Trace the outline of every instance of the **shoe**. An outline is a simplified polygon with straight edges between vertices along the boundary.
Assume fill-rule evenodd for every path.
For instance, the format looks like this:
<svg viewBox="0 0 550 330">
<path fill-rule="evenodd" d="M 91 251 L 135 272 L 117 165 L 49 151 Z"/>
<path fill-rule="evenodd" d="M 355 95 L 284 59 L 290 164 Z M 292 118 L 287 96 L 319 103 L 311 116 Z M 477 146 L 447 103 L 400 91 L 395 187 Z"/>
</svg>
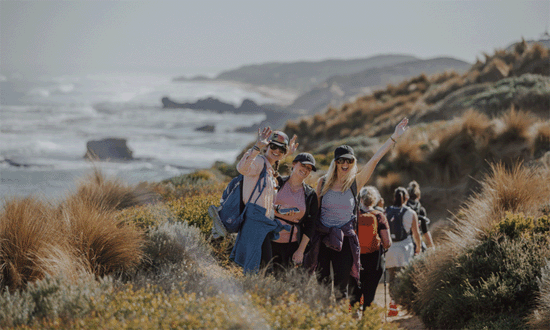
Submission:
<svg viewBox="0 0 550 330">
<path fill-rule="evenodd" d="M 215 239 L 227 236 L 228 233 L 220 218 L 219 217 L 219 209 L 215 205 L 211 205 L 208 209 L 208 212 L 213 221 L 212 232 L 212 237 Z"/>
<path fill-rule="evenodd" d="M 398 314 L 397 304 L 391 303 L 390 302 L 388 316 L 393 317 L 393 316 L 397 316 Z"/>
</svg>

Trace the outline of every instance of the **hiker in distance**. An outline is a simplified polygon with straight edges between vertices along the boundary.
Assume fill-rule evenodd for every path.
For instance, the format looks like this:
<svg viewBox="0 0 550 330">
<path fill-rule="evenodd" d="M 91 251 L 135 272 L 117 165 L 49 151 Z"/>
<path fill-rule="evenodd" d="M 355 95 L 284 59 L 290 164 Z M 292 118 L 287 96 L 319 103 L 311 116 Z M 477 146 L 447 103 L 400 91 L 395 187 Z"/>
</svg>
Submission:
<svg viewBox="0 0 550 330">
<path fill-rule="evenodd" d="M 258 140 L 243 156 L 237 165 L 237 171 L 243 175 L 242 198 L 244 203 L 250 203 L 245 211 L 243 224 L 238 233 L 230 258 L 243 267 L 244 272 L 256 271 L 261 267 L 268 266 L 272 258 L 271 239 L 277 239 L 280 231 L 284 228 L 280 221 L 275 218 L 274 201 L 276 193 L 278 170 L 279 163 L 288 153 L 293 154 L 297 147 L 296 135 L 289 141 L 288 136 L 280 131 L 272 131 L 269 126 L 258 130 Z M 254 189 L 259 181 L 258 189 Z M 261 154 L 264 149 L 265 153 Z"/>
<path fill-rule="evenodd" d="M 318 212 L 318 202 L 317 195 L 314 189 L 303 181 L 314 171 L 316 171 L 315 160 L 310 153 L 300 153 L 293 159 L 291 174 L 285 177 L 277 177 L 279 187 L 275 202 L 275 217 L 291 227 L 290 231 L 283 230 L 279 233 L 280 237 L 272 242 L 273 260 L 276 274 L 279 273 L 292 266 L 302 264 L 305 250 L 312 236 L 315 229 L 315 222 Z"/>
<path fill-rule="evenodd" d="M 417 213 L 421 236 L 422 244 L 421 251 L 424 252 L 428 248 L 434 248 L 433 240 L 430 232 L 428 228 L 430 221 L 427 215 L 426 209 L 421 205 L 420 200 L 421 196 L 421 192 L 419 184 L 414 180 L 408 184 L 407 190 L 409 194 L 409 198 L 407 202 L 407 206 Z"/>
<path fill-rule="evenodd" d="M 398 315 L 397 305 L 394 300 L 392 290 L 396 288 L 397 284 L 396 274 L 403 268 L 408 265 L 414 256 L 419 254 L 421 250 L 421 243 L 418 222 L 418 217 L 415 211 L 405 205 L 409 197 L 407 190 L 403 187 L 397 187 L 394 193 L 394 200 L 393 205 L 386 207 L 386 216 L 388 220 L 390 228 L 390 233 L 392 240 L 392 244 L 386 254 L 386 268 L 388 269 L 391 301 L 388 316 L 394 316 Z"/>
<path fill-rule="evenodd" d="M 331 264 L 334 274 L 334 285 L 343 297 L 347 297 L 350 276 L 359 283 L 360 259 L 360 251 L 358 238 L 355 230 L 356 226 L 358 205 L 357 198 L 357 188 L 362 187 L 367 183 L 380 159 L 385 155 L 407 129 L 408 119 L 404 118 L 396 127 L 394 132 L 365 165 L 359 171 L 353 149 L 349 146 L 345 145 L 337 147 L 334 152 L 334 158 L 331 162 L 327 174 L 319 179 L 317 187 L 320 209 L 320 215 L 316 224 L 316 229 L 311 242 L 311 248 L 306 257 L 305 266 L 312 270 L 319 270 L 320 280 L 326 282 L 330 281 L 330 270 Z"/>
<path fill-rule="evenodd" d="M 363 312 L 369 307 L 374 300 L 377 287 L 384 270 L 384 252 L 389 249 L 392 243 L 390 235 L 388 221 L 384 213 L 375 208 L 381 198 L 378 190 L 373 186 L 367 186 L 360 189 L 360 206 L 357 232 L 359 239 L 361 251 L 360 258 L 362 268 L 360 274 L 361 287 L 358 287 L 356 283 L 350 283 L 353 289 L 350 303 L 353 307 L 359 301 L 363 295 Z"/>
</svg>

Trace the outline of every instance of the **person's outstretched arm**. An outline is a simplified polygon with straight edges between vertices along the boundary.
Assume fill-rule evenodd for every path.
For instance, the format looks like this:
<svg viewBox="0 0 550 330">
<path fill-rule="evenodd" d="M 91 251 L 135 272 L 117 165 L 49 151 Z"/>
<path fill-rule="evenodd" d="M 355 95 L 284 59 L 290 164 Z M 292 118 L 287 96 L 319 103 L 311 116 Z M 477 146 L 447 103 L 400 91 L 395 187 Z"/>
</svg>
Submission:
<svg viewBox="0 0 550 330">
<path fill-rule="evenodd" d="M 236 167 L 238 172 L 246 176 L 251 176 L 258 175 L 262 171 L 264 163 L 262 159 L 258 159 L 257 157 L 260 153 L 261 149 L 265 148 L 268 144 L 268 139 L 272 132 L 270 127 L 266 127 L 262 130 L 258 129 L 258 139 L 255 145 L 245 153 L 241 159 L 238 163 Z"/>
<path fill-rule="evenodd" d="M 408 119 L 404 118 L 396 127 L 394 133 L 390 137 L 378 150 L 371 158 L 359 171 L 356 177 L 358 188 L 363 187 L 368 181 L 374 170 L 376 166 L 383 156 L 387 153 L 397 140 L 408 128 Z"/>
</svg>

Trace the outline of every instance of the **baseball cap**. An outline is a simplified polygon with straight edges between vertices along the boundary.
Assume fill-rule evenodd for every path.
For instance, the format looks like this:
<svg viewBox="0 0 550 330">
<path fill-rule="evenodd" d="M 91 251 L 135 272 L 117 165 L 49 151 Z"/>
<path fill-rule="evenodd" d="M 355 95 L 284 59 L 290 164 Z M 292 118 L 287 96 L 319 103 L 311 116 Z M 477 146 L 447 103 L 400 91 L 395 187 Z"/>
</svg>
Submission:
<svg viewBox="0 0 550 330">
<path fill-rule="evenodd" d="M 313 156 L 309 153 L 300 153 L 294 158 L 293 163 L 295 162 L 299 162 L 305 165 L 307 164 L 312 166 L 312 170 L 315 171 L 316 171 L 315 160 Z"/>
<path fill-rule="evenodd" d="M 334 152 L 334 159 L 345 158 L 349 159 L 353 159 L 354 157 L 354 152 L 352 147 L 347 145 L 342 145 L 338 147 L 337 147 Z"/>
<path fill-rule="evenodd" d="M 284 133 L 280 131 L 274 131 L 270 139 L 269 143 L 273 143 L 279 146 L 283 147 L 288 148 L 289 140 L 288 136 Z"/>
</svg>

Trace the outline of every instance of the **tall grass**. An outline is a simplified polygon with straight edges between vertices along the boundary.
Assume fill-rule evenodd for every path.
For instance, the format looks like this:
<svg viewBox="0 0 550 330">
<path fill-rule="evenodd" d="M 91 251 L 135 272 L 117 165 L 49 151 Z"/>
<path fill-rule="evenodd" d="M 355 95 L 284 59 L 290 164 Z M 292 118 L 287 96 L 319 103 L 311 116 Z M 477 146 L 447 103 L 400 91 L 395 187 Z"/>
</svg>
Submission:
<svg viewBox="0 0 550 330">
<path fill-rule="evenodd" d="M 455 225 L 453 230 L 449 232 L 447 240 L 453 247 L 470 246 L 481 239 L 486 237 L 495 223 L 506 216 L 506 212 L 521 213 L 537 217 L 542 215 L 540 207 L 550 200 L 550 171 L 538 168 L 524 166 L 520 162 L 509 169 L 503 164 L 491 164 L 492 173 L 481 183 L 482 191 L 472 196 L 465 202 L 465 206 L 458 211 L 458 216 L 454 221 Z"/>
<path fill-rule="evenodd" d="M 29 283 L 41 279 L 47 274 L 54 276 L 64 274 L 69 278 L 74 278 L 75 273 L 80 267 L 78 260 L 74 257 L 63 235 L 62 224 L 53 217 L 53 211 L 52 207 L 36 199 L 30 198 L 6 200 L 0 216 L 0 288 L 7 287 L 13 290 L 25 287 Z"/>
<path fill-rule="evenodd" d="M 74 195 L 71 196 L 67 199 L 76 199 L 89 204 L 93 207 L 98 209 L 115 210 L 119 210 L 134 206 L 143 204 L 154 201 L 158 198 L 149 186 L 144 183 L 133 187 L 123 183 L 120 179 L 114 178 L 106 178 L 99 169 L 94 168 L 93 172 L 87 176 L 80 182 Z"/>
<path fill-rule="evenodd" d="M 58 213 L 65 225 L 64 232 L 69 243 L 79 258 L 81 258 L 90 272 L 100 276 L 132 270 L 141 262 L 145 240 L 143 234 L 137 227 L 118 218 L 113 211 L 103 208 L 94 207 L 92 203 L 87 203 L 81 194 L 80 199 L 70 199 L 61 205 Z"/>
</svg>

